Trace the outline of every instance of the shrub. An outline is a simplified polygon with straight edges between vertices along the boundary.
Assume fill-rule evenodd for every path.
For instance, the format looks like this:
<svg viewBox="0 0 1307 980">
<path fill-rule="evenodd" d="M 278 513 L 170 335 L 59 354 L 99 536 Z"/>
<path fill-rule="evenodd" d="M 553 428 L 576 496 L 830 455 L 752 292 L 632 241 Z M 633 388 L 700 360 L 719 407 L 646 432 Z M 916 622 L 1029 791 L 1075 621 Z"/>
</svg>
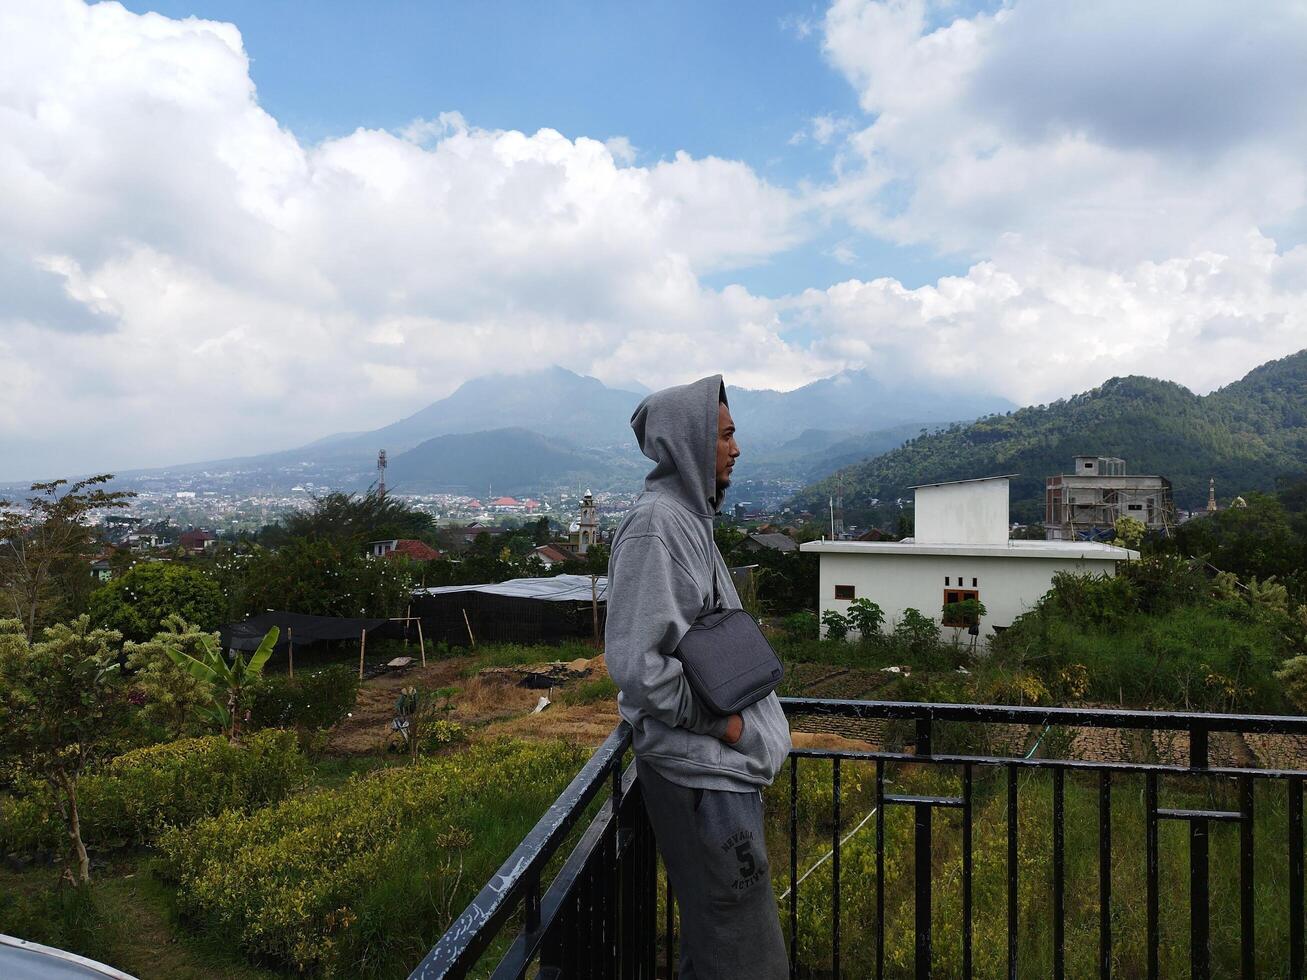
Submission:
<svg viewBox="0 0 1307 980">
<path fill-rule="evenodd" d="M 805 610 L 789 614 L 782 622 L 782 629 L 787 639 L 797 642 L 816 638 L 819 633 L 819 622 L 817 617 L 812 611 Z"/>
<path fill-rule="evenodd" d="M 869 639 L 878 634 L 885 618 L 882 608 L 876 602 L 864 597 L 853 600 L 850 605 L 847 617 L 852 628 L 856 630 L 862 639 Z"/>
<path fill-rule="evenodd" d="M 126 640 L 145 642 L 161 630 L 170 616 L 179 615 L 185 622 L 197 624 L 201 630 L 214 630 L 223 620 L 223 597 L 219 584 L 204 573 L 184 565 L 171 562 L 143 562 L 134 566 L 120 577 L 111 580 L 92 594 L 90 601 L 90 616 L 96 625 L 118 630 Z"/>
<path fill-rule="evenodd" d="M 257 727 L 295 728 L 301 730 L 327 729 L 341 722 L 355 706 L 359 685 L 357 670 L 350 665 L 336 664 L 312 672 L 302 671 L 292 678 L 286 675 L 265 676 L 254 692 L 251 710 L 251 723 Z"/>
<path fill-rule="evenodd" d="M 83 837 L 96 848 L 149 844 L 168 826 L 183 826 L 228 809 L 241 815 L 282 800 L 305 783 L 307 767 L 291 732 L 268 730 L 254 734 L 244 745 L 232 745 L 219 736 L 185 739 L 131 751 L 114 759 L 80 782 L 79 796 Z M 30 853 L 54 849 L 62 843 L 64 831 L 56 803 L 42 785 L 20 781 L 18 797 L 0 803 L 0 851 Z"/>
<path fill-rule="evenodd" d="M 170 615 L 164 618 L 160 631 L 146 643 L 127 642 L 123 646 L 129 667 L 134 671 L 133 681 L 134 693 L 144 700 L 137 719 L 155 741 L 169 741 L 182 737 L 202 734 L 212 726 L 204 717 L 205 709 L 211 702 L 209 686 L 173 662 L 166 652 L 169 647 L 177 648 L 193 656 L 201 656 L 207 635 L 198 627 L 185 621 L 182 616 Z"/>
<path fill-rule="evenodd" d="M 934 620 L 914 608 L 910 607 L 905 609 L 902 618 L 894 625 L 893 636 L 896 640 L 906 645 L 913 654 L 925 652 L 939 643 L 939 629 Z"/>
<path fill-rule="evenodd" d="M 826 638 L 832 640 L 844 640 L 848 633 L 850 626 L 848 618 L 834 610 L 827 610 L 822 613 L 821 623 L 825 630 Z"/>
<path fill-rule="evenodd" d="M 464 752 L 356 776 L 339 788 L 297 796 L 249 816 L 230 812 L 163 834 L 164 873 L 177 882 L 180 913 L 226 936 L 255 956 L 272 958 L 301 970 L 330 974 L 396 973 L 411 966 L 524 834 L 581 765 L 586 752 L 563 744 L 503 740 L 475 745 Z"/>
</svg>

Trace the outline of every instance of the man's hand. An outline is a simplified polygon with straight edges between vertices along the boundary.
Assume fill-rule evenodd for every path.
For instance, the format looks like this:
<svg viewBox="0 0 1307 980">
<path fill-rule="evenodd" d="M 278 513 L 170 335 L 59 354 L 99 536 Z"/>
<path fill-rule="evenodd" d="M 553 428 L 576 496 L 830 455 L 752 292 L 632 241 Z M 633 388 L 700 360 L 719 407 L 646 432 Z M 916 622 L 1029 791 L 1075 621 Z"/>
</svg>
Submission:
<svg viewBox="0 0 1307 980">
<path fill-rule="evenodd" d="M 742 717 L 738 714 L 732 714 L 727 720 L 727 726 L 725 731 L 721 738 L 727 745 L 733 745 L 737 743 L 742 736 L 743 728 L 743 722 Z"/>
</svg>

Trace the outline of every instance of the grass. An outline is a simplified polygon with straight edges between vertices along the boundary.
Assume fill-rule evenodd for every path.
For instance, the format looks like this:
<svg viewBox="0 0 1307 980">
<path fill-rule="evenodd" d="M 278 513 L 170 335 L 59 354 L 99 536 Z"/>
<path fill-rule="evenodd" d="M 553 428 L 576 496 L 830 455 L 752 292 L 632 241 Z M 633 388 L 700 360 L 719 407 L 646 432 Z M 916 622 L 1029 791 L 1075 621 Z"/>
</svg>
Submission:
<svg viewBox="0 0 1307 980">
<path fill-rule="evenodd" d="M 569 705 L 586 705 L 615 700 L 618 692 L 617 684 L 608 676 L 604 675 L 597 678 L 572 683 L 559 689 L 556 700 Z"/>
<path fill-rule="evenodd" d="M 177 923 L 173 890 L 153 877 L 149 869 L 152 859 L 146 854 L 126 856 L 99 870 L 87 893 L 64 886 L 56 888 L 57 869 L 47 866 L 23 872 L 0 870 L 0 932 L 80 953 L 142 978 L 162 977 L 171 980 L 268 980 L 281 975 L 248 963 L 220 936 L 189 934 Z"/>
<path fill-rule="evenodd" d="M 1046 773 L 1027 773 L 1020 776 L 1018 814 L 1019 976 L 1044 977 L 1052 974 L 1051 779 Z M 1001 976 L 1006 968 L 1006 779 L 996 770 L 977 773 L 973 837 L 974 959 L 976 976 Z M 1142 776 L 1116 776 L 1112 793 L 1112 923 L 1114 976 L 1139 976 L 1145 973 L 1145 869 Z M 1096 974 L 1099 943 L 1098 868 L 1098 783 L 1070 776 L 1066 780 L 1066 964 L 1069 977 Z M 1257 788 L 1255 813 L 1256 944 L 1259 977 L 1287 977 L 1287 825 L 1283 784 L 1271 782 Z M 885 940 L 887 976 L 909 975 L 914 967 L 914 828 L 912 807 L 892 807 L 885 815 Z M 874 975 L 875 899 L 875 818 L 841 849 L 842 969 L 849 976 Z M 959 976 L 961 960 L 961 815 L 952 811 L 935 811 L 932 849 L 934 964 L 936 975 Z M 1161 972 L 1164 976 L 1188 975 L 1188 831 L 1176 822 L 1164 822 L 1160 832 Z M 1211 836 L 1211 927 L 1214 977 L 1239 973 L 1238 832 L 1234 827 L 1214 826 Z M 815 865 L 831 846 L 830 763 L 806 759 L 800 764 L 799 873 Z M 801 884 L 798 897 L 800 958 L 804 969 L 830 970 L 832 872 L 829 860 Z M 769 846 L 778 895 L 788 886 L 789 778 L 785 771 L 766 795 Z M 874 771 L 870 765 L 844 761 L 841 834 L 848 834 L 874 807 Z M 893 766 L 887 773 L 895 792 L 958 793 L 958 778 Z M 1162 786 L 1163 805 L 1238 809 L 1232 793 L 1219 788 L 1208 794 L 1179 782 Z M 789 899 L 781 902 L 782 920 L 788 935 Z"/>
</svg>

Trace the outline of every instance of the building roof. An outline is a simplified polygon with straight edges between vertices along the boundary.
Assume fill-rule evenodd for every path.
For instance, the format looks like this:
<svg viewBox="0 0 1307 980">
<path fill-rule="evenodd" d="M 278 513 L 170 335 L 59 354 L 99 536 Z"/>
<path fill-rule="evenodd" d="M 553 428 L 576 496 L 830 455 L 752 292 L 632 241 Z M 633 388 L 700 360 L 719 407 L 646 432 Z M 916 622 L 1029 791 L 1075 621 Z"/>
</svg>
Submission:
<svg viewBox="0 0 1307 980">
<path fill-rule="evenodd" d="M 911 486 L 907 489 L 920 489 L 932 487 L 1002 480 L 1009 480 L 1017 478 L 1019 474 L 1012 473 L 1007 474 L 976 478 L 929 483 Z"/>
<path fill-rule="evenodd" d="M 576 560 L 577 556 L 564 550 L 557 546 L 552 544 L 546 544 L 532 549 L 534 554 L 549 562 L 553 563 Z"/>
<path fill-rule="evenodd" d="M 387 553 L 385 557 L 402 556 L 419 561 L 439 560 L 442 556 L 441 552 L 422 541 L 414 539 L 401 539 L 396 541 L 393 548 Z"/>
<path fill-rule="evenodd" d="M 462 592 L 475 592 L 483 594 L 550 601 L 590 602 L 592 598 L 592 581 L 590 575 L 560 575 L 555 577 L 521 578 L 495 584 L 467 585 L 432 587 L 414 590 L 413 596 L 434 595 Z M 598 576 L 596 584 L 598 601 L 606 601 L 607 576 Z"/>
<path fill-rule="evenodd" d="M 911 539 L 895 542 L 843 541 L 811 541 L 800 545 L 800 551 L 807 552 L 876 555 L 959 556 L 1039 559 L 1069 559 L 1122 561 L 1137 559 L 1140 552 L 1099 542 L 1077 541 L 1013 540 L 1003 544 L 979 544 L 919 543 Z"/>
<path fill-rule="evenodd" d="M 756 532 L 748 535 L 748 539 L 766 548 L 784 552 L 794 551 L 797 547 L 796 542 L 786 534 L 775 532 Z"/>
</svg>

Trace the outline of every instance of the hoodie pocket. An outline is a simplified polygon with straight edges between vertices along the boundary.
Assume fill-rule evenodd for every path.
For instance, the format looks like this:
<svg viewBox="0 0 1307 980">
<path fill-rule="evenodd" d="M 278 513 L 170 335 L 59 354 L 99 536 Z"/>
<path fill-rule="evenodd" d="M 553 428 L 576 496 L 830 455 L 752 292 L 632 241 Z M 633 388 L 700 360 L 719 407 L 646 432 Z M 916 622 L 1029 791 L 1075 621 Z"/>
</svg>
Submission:
<svg viewBox="0 0 1307 980">
<path fill-rule="evenodd" d="M 635 751 L 639 754 L 654 755 L 681 759 L 691 763 L 717 769 L 721 763 L 724 743 L 710 735 L 702 735 L 681 727 L 671 727 L 651 718 L 646 718 L 635 739 Z"/>
</svg>

